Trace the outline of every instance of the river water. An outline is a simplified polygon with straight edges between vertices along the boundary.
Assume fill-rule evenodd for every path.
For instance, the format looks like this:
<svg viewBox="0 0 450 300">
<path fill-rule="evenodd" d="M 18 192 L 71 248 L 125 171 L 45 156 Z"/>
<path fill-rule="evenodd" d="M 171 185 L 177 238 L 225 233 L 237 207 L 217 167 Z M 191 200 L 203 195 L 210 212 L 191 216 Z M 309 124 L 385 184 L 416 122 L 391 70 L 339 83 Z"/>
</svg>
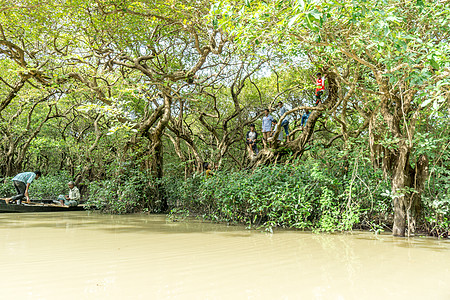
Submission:
<svg viewBox="0 0 450 300">
<path fill-rule="evenodd" d="M 0 299 L 428 299 L 450 299 L 450 241 L 430 238 L 395 238 L 391 236 L 356 232 L 349 234 L 317 234 L 293 231 L 277 231 L 273 234 L 248 230 L 243 227 L 204 223 L 196 221 L 174 223 L 166 220 L 165 216 L 145 215 L 112 216 L 86 212 L 69 212 L 63 213 L 15 214 L 0 214 Z"/>
</svg>

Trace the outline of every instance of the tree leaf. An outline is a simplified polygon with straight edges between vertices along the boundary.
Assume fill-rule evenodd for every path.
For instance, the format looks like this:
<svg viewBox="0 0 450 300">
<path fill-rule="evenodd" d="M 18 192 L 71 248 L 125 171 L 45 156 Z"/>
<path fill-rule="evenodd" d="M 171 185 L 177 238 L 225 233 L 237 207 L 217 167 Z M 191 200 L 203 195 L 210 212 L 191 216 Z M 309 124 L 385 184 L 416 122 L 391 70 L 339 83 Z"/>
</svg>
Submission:
<svg viewBox="0 0 450 300">
<path fill-rule="evenodd" d="M 293 24 L 297 22 L 300 17 L 301 17 L 302 13 L 298 14 L 293 17 L 289 20 L 288 26 L 290 29 L 293 25 Z"/>
<path fill-rule="evenodd" d="M 431 103 L 433 100 L 432 98 L 429 98 L 425 100 L 421 105 L 421 107 L 424 107 Z"/>
<path fill-rule="evenodd" d="M 432 58 L 428 60 L 430 61 L 429 62 L 431 66 L 435 69 L 439 69 L 439 64 Z"/>
<path fill-rule="evenodd" d="M 315 9 L 311 11 L 309 15 L 318 20 L 320 20 L 322 16 L 322 14 L 317 10 Z"/>
</svg>

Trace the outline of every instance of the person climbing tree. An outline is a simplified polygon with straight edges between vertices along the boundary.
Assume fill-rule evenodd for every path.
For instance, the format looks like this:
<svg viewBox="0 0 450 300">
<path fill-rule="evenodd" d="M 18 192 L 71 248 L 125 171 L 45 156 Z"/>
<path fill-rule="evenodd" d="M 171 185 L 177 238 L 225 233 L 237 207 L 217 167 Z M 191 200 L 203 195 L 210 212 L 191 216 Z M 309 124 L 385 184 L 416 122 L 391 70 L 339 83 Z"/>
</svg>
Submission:
<svg viewBox="0 0 450 300">
<path fill-rule="evenodd" d="M 266 147 L 267 141 L 271 134 L 272 124 L 273 118 L 269 113 L 269 109 L 265 109 L 264 111 L 264 115 L 262 119 L 262 125 L 263 141 L 264 147 Z"/>
<path fill-rule="evenodd" d="M 285 132 L 287 138 L 289 135 L 289 116 L 286 116 L 281 123 L 281 128 L 282 126 Z M 286 109 L 281 101 L 279 101 L 278 104 L 279 110 L 278 114 L 281 119 L 281 117 L 282 115 L 286 113 L 287 110 Z"/>
<path fill-rule="evenodd" d="M 275 139 L 275 135 L 274 135 L 278 127 L 277 120 L 272 120 L 273 129 L 271 134 L 273 139 L 274 137 Z M 280 131 L 280 132 L 278 136 L 278 141 L 281 142 L 283 141 L 283 131 Z"/>
<path fill-rule="evenodd" d="M 317 106 L 321 101 L 321 96 L 322 96 L 325 89 L 325 81 L 326 73 L 323 77 L 322 75 L 319 71 L 316 75 L 316 93 L 315 91 L 316 100 L 315 105 Z"/>
<path fill-rule="evenodd" d="M 306 111 L 305 109 L 305 113 L 302 116 L 301 121 L 301 123 L 302 131 L 304 126 L 305 126 L 311 112 L 307 109 Z"/>
<path fill-rule="evenodd" d="M 246 137 L 246 144 L 248 145 L 249 151 L 252 156 L 256 154 L 257 156 L 258 152 L 258 149 L 256 144 L 257 142 L 258 134 L 255 129 L 255 125 L 253 124 L 250 125 L 250 130 L 247 132 Z"/>
</svg>

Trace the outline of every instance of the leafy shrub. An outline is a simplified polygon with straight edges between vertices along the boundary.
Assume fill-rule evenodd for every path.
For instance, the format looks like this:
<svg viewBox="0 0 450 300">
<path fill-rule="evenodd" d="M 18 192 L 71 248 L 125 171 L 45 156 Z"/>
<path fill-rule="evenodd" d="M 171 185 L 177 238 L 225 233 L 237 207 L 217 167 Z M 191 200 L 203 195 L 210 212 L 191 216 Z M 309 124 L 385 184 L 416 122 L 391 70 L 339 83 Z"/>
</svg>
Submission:
<svg viewBox="0 0 450 300">
<path fill-rule="evenodd" d="M 431 175 L 429 180 L 426 184 L 424 193 L 422 197 L 424 205 L 424 214 L 426 222 L 425 226 L 428 232 L 434 236 L 443 237 L 448 237 L 450 230 L 450 154 L 445 153 L 441 163 L 431 168 Z"/>
<path fill-rule="evenodd" d="M 230 173 L 220 172 L 209 178 L 202 176 L 197 176 L 187 181 L 171 179 L 171 188 L 166 190 L 168 197 L 175 200 L 171 202 L 177 207 L 172 211 L 172 215 L 180 210 L 184 215 L 188 211 L 209 220 L 233 223 L 244 223 L 249 226 L 264 227 L 271 231 L 273 227 L 281 227 L 303 229 L 312 229 L 318 231 L 339 231 L 350 230 L 359 222 L 363 212 L 367 215 L 368 205 L 372 203 L 366 187 L 367 183 L 344 177 L 337 178 L 331 170 L 325 170 L 318 165 L 310 167 L 303 165 L 287 165 L 261 167 L 253 172 L 242 171 Z M 375 179 L 370 185 L 379 184 Z M 371 190 L 378 190 L 375 186 Z"/>
<path fill-rule="evenodd" d="M 97 208 L 104 212 L 116 214 L 122 214 L 134 212 L 145 209 L 150 211 L 157 212 L 158 208 L 159 200 L 157 200 L 158 192 L 156 182 L 153 181 L 149 173 L 132 170 L 128 170 L 125 174 L 122 174 L 113 179 L 91 182 L 89 186 L 89 197 L 86 204 Z"/>
<path fill-rule="evenodd" d="M 16 192 L 15 188 L 14 188 L 10 177 L 5 178 L 1 179 L 0 184 L 0 197 L 8 197 L 15 194 Z"/>
<path fill-rule="evenodd" d="M 67 183 L 72 180 L 69 174 L 64 172 L 59 173 L 50 175 L 45 175 L 33 181 L 33 182 L 30 186 L 30 191 L 29 191 L 31 199 L 56 199 L 59 195 L 63 194 L 68 195 L 68 189 Z"/>
</svg>

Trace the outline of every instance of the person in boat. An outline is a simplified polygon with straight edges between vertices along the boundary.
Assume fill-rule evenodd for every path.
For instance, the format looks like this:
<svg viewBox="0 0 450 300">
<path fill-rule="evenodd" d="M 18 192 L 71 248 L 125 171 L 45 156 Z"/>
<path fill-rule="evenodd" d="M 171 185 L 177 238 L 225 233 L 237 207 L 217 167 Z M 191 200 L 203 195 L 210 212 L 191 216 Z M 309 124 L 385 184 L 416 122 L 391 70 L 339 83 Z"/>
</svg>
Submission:
<svg viewBox="0 0 450 300">
<path fill-rule="evenodd" d="M 38 171 L 30 172 L 25 172 L 17 174 L 12 180 L 14 186 L 18 194 L 10 198 L 3 198 L 8 205 L 10 201 L 16 201 L 17 204 L 21 204 L 22 199 L 26 199 L 26 203 L 30 203 L 29 192 L 29 188 L 34 179 L 38 179 L 41 175 L 41 172 L 37 170 Z"/>
<path fill-rule="evenodd" d="M 69 181 L 71 182 L 68 182 L 69 191 L 69 195 L 61 195 L 57 198 L 62 206 L 76 206 L 79 204 L 81 196 L 79 190 L 75 185 L 74 181 Z"/>
<path fill-rule="evenodd" d="M 253 124 L 250 125 L 250 130 L 247 132 L 246 137 L 246 144 L 248 145 L 250 152 L 251 155 L 257 155 L 258 153 L 257 142 L 258 134 L 255 129 L 255 125 Z"/>
</svg>

